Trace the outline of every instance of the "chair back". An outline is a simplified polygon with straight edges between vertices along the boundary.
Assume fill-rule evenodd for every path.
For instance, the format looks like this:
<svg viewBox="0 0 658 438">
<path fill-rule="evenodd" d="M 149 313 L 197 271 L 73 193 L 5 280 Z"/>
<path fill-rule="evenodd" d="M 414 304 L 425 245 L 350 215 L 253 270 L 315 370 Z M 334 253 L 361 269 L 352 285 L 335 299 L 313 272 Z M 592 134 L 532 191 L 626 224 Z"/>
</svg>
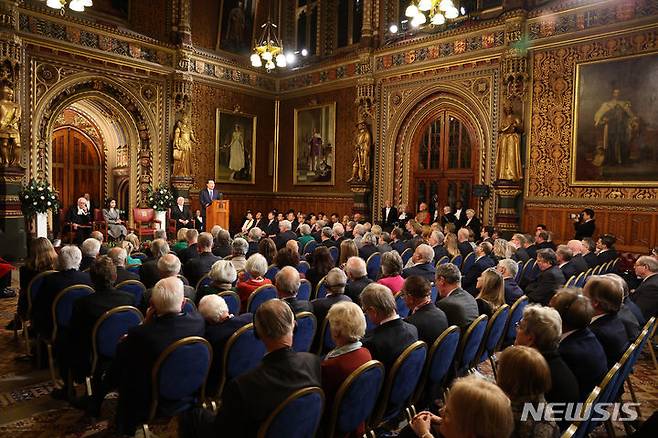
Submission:
<svg viewBox="0 0 658 438">
<path fill-rule="evenodd" d="M 181 274 L 178 274 L 177 277 L 178 278 L 182 281 L 185 286 L 189 286 L 189 282 L 185 276 Z"/>
<path fill-rule="evenodd" d="M 437 285 L 433 282 L 432 282 L 430 291 L 431 297 L 431 299 L 433 303 L 436 303 L 438 296 L 438 289 Z"/>
<path fill-rule="evenodd" d="M 267 270 L 264 276 L 264 277 L 268 279 L 274 283 L 276 274 L 279 272 L 279 268 L 275 265 L 270 265 Z"/>
<path fill-rule="evenodd" d="M 315 240 L 311 240 L 305 244 L 301 252 L 304 254 L 312 254 L 316 248 L 317 248 L 318 244 Z"/>
<path fill-rule="evenodd" d="M 295 315 L 296 322 L 296 326 L 293 338 L 293 343 L 292 347 L 295 352 L 309 352 L 315 336 L 317 325 L 316 319 L 313 313 L 306 311 L 300 312 Z"/>
<path fill-rule="evenodd" d="M 230 381 L 236 377 L 258 366 L 266 353 L 265 345 L 260 340 L 256 338 L 253 323 L 249 323 L 236 331 L 228 340 L 224 348 L 222 374 L 219 387 L 218 395 L 221 396 L 224 386 Z"/>
<path fill-rule="evenodd" d="M 143 321 L 142 313 L 136 308 L 131 306 L 118 306 L 107 311 L 95 322 L 92 332 L 92 358 L 91 375 L 93 375 L 100 357 L 114 359 L 117 346 L 122 337 L 126 334 L 130 328 L 140 325 Z"/>
<path fill-rule="evenodd" d="M 407 248 L 402 252 L 401 256 L 403 264 L 403 266 L 405 266 L 413 254 L 413 252 L 411 248 Z"/>
<path fill-rule="evenodd" d="M 589 272 L 589 269 L 588 271 L 580 274 L 577 278 L 574 284 L 575 287 L 579 288 L 583 288 L 589 276 L 587 272 Z"/>
<path fill-rule="evenodd" d="M 416 341 L 407 347 L 396 360 L 390 370 L 387 376 L 383 392 L 380 398 L 378 406 L 371 425 L 375 427 L 379 424 L 397 416 L 406 406 L 415 391 L 422 374 L 427 353 L 427 345 L 422 341 Z"/>
<path fill-rule="evenodd" d="M 251 313 L 255 315 L 256 311 L 260 305 L 266 301 L 277 297 L 277 290 L 275 286 L 271 285 L 264 285 L 259 287 L 252 292 L 248 298 L 247 305 L 247 312 Z"/>
<path fill-rule="evenodd" d="M 311 297 L 312 286 L 310 282 L 309 281 L 305 279 L 301 279 L 299 288 L 297 294 L 297 299 L 299 300 L 303 300 L 310 301 Z"/>
<path fill-rule="evenodd" d="M 137 264 L 126 265 L 126 270 L 132 273 L 138 274 L 139 276 L 141 265 Z"/>
<path fill-rule="evenodd" d="M 379 275 L 381 264 L 381 255 L 378 251 L 369 256 L 366 262 L 367 277 L 374 281 L 379 277 Z"/>
<path fill-rule="evenodd" d="M 67 287 L 57 294 L 52 305 L 52 316 L 53 324 L 52 341 L 56 339 L 58 329 L 69 326 L 74 303 L 77 299 L 94 293 L 94 289 L 90 286 L 82 284 L 78 284 Z"/>
<path fill-rule="evenodd" d="M 208 273 L 206 273 L 199 279 L 196 285 L 195 290 L 198 292 L 203 286 L 211 284 L 213 280 L 209 277 Z"/>
<path fill-rule="evenodd" d="M 395 295 L 395 299 L 397 311 L 398 315 L 402 318 L 406 318 L 409 315 L 410 309 L 408 308 L 404 299 L 404 295 L 401 291 L 396 294 Z"/>
<path fill-rule="evenodd" d="M 528 304 L 528 300 L 527 296 L 523 295 L 516 300 L 511 307 L 509 311 L 509 315 L 508 320 L 506 324 L 505 330 L 504 345 L 511 345 L 516 337 L 516 324 L 521 320 L 525 306 Z"/>
<path fill-rule="evenodd" d="M 450 262 L 459 268 L 461 267 L 462 263 L 462 258 L 461 254 L 458 254 L 453 257 L 452 258 Z"/>
<path fill-rule="evenodd" d="M 468 271 L 472 266 L 475 262 L 475 252 L 471 252 L 467 254 L 463 260 L 461 268 L 461 272 L 463 273 L 468 272 Z"/>
<path fill-rule="evenodd" d="M 168 346 L 158 357 L 152 370 L 152 394 L 149 421 L 153 420 L 158 412 L 158 405 L 159 401 L 177 402 L 175 408 L 166 413 L 167 416 L 172 416 L 192 408 L 197 401 L 205 399 L 204 389 L 213 354 L 210 344 L 203 337 L 194 336 L 181 339 Z"/>
<path fill-rule="evenodd" d="M 33 277 L 31 281 L 28 283 L 27 290 L 27 296 L 28 304 L 27 315 L 31 315 L 31 311 L 33 303 L 46 276 L 59 271 L 53 270 L 48 270 L 40 273 Z"/>
<path fill-rule="evenodd" d="M 429 400 L 436 399 L 433 389 L 440 388 L 452 366 L 459 344 L 460 334 L 460 330 L 458 326 L 452 325 L 445 330 L 434 342 L 429 350 L 422 381 L 418 388 L 414 397 L 414 402 L 420 398 L 424 391 L 430 396 Z"/>
<path fill-rule="evenodd" d="M 317 354 L 321 356 L 335 348 L 335 344 L 331 336 L 329 320 L 326 317 L 322 323 L 320 335 L 321 337 L 319 342 Z"/>
<path fill-rule="evenodd" d="M 565 285 L 566 288 L 576 287 L 576 284 L 579 278 L 581 278 L 584 274 L 582 271 L 581 273 L 575 274 L 570 277 L 567 281 Z"/>
<path fill-rule="evenodd" d="M 471 365 L 475 360 L 480 349 L 486 330 L 488 319 L 487 315 L 481 315 L 472 322 L 465 332 L 461 340 L 457 357 L 455 361 L 456 370 L 458 375 L 461 375 L 470 369 Z"/>
<path fill-rule="evenodd" d="M 442 256 L 437 262 L 435 266 L 435 268 L 437 268 L 441 265 L 448 263 L 449 263 L 449 257 L 447 256 Z"/>
<path fill-rule="evenodd" d="M 148 224 L 152 222 L 155 218 L 155 210 L 151 208 L 133 208 L 133 219 L 138 227 L 144 224 Z"/>
<path fill-rule="evenodd" d="M 324 405 L 324 394 L 321 388 L 317 387 L 309 387 L 295 391 L 274 410 L 258 430 L 257 438 L 301 438 L 314 437 L 318 428 L 323 413 Z"/>
<path fill-rule="evenodd" d="M 302 260 L 298 263 L 297 268 L 298 272 L 301 274 L 306 274 L 306 272 L 310 269 L 310 265 L 307 261 L 303 260 Z"/>
<path fill-rule="evenodd" d="M 143 261 L 147 259 L 148 257 L 145 253 L 137 251 L 135 251 L 130 254 L 130 256 L 134 259 L 138 259 L 141 261 Z"/>
<path fill-rule="evenodd" d="M 384 381 L 385 371 L 382 363 L 374 359 L 365 363 L 351 373 L 343 382 L 337 391 L 333 406 L 331 407 L 331 414 L 326 437 L 343 436 L 350 434 L 356 430 L 361 423 L 367 422 L 375 407 Z"/>
<path fill-rule="evenodd" d="M 494 313 L 488 323 L 484 339 L 481 346 L 481 350 L 479 356 L 479 360 L 473 364 L 475 366 L 493 355 L 499 346 L 505 334 L 505 328 L 507 324 L 510 308 L 508 304 L 502 304 Z"/>
<path fill-rule="evenodd" d="M 105 220 L 101 209 L 95 208 L 93 210 L 93 221 L 96 222 L 104 222 Z"/>
<path fill-rule="evenodd" d="M 226 303 L 228 307 L 229 313 L 236 315 L 240 314 L 240 299 L 237 293 L 233 291 L 224 291 L 216 294 L 223 298 Z"/>
<path fill-rule="evenodd" d="M 114 286 L 116 289 L 131 294 L 135 300 L 133 302 L 135 306 L 140 306 L 142 302 L 145 291 L 146 293 L 146 288 L 144 284 L 137 280 L 126 280 Z"/>
<path fill-rule="evenodd" d="M 185 297 L 183 306 L 182 311 L 186 313 L 193 313 L 197 311 L 196 305 L 195 305 L 193 301 L 186 297 Z"/>
<path fill-rule="evenodd" d="M 524 264 L 522 260 L 519 260 L 517 263 L 517 272 L 515 276 L 515 282 L 518 284 L 522 277 L 522 275 Z"/>
<path fill-rule="evenodd" d="M 329 248 L 329 251 L 334 263 L 335 266 L 338 262 L 339 258 L 339 248 L 335 246 L 333 246 Z"/>
<path fill-rule="evenodd" d="M 521 279 L 528 278 L 534 269 L 536 260 L 532 258 L 525 262 L 525 263 L 522 270 Z"/>
<path fill-rule="evenodd" d="M 316 287 L 315 294 L 315 298 L 317 299 L 326 297 L 327 291 L 326 286 L 325 288 L 326 277 L 323 277 L 318 283 Z"/>
</svg>

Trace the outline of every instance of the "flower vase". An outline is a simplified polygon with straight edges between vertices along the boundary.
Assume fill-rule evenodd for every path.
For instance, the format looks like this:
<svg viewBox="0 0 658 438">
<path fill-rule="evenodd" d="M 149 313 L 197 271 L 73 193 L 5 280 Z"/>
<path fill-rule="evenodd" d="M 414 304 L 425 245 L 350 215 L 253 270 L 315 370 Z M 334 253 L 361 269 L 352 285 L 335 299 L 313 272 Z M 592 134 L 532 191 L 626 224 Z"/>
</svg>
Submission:
<svg viewBox="0 0 658 438">
<path fill-rule="evenodd" d="M 156 211 L 155 215 L 155 219 L 161 222 L 160 223 L 155 225 L 160 229 L 166 229 L 166 211 Z"/>
<path fill-rule="evenodd" d="M 47 237 L 48 225 L 47 223 L 48 219 L 48 213 L 36 213 L 36 231 L 37 237 Z"/>
</svg>

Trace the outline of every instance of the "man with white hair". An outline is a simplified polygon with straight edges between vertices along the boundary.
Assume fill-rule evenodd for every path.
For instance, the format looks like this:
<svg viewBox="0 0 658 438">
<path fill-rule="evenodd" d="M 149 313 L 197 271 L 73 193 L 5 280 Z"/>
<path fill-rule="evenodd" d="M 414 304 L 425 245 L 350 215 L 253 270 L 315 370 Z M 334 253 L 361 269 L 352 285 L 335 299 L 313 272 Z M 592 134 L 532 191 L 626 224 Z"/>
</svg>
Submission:
<svg viewBox="0 0 658 438">
<path fill-rule="evenodd" d="M 377 237 L 374 233 L 370 232 L 366 232 L 363 237 L 361 241 L 362 245 L 359 249 L 359 256 L 367 261 L 370 256 L 378 251 L 377 245 L 378 241 Z"/>
<path fill-rule="evenodd" d="M 80 244 L 85 239 L 89 237 L 91 230 L 92 214 L 87 201 L 83 196 L 77 200 L 77 204 L 69 208 L 66 217 L 66 222 L 70 228 L 70 230 L 76 234 L 76 238 L 75 243 Z"/>
<path fill-rule="evenodd" d="M 181 228 L 192 228 L 192 223 L 193 219 L 191 211 L 189 207 L 185 205 L 185 199 L 182 197 L 178 197 L 176 202 L 176 206 L 171 209 L 171 219 L 175 220 L 176 224 L 176 232 Z"/>
<path fill-rule="evenodd" d="M 567 281 L 573 276 L 577 275 L 580 273 L 572 262 L 573 254 L 567 245 L 558 245 L 555 252 L 556 252 L 557 264 L 562 273 Z"/>
<path fill-rule="evenodd" d="M 157 264 L 160 258 L 170 253 L 170 248 L 166 240 L 162 239 L 156 239 L 152 241 L 150 249 L 152 254 L 152 258 L 143 263 L 139 271 L 140 280 L 145 286 L 148 289 L 152 288 L 157 281 L 161 279 Z"/>
<path fill-rule="evenodd" d="M 258 248 L 259 242 L 263 235 L 262 230 L 258 227 L 252 227 L 247 234 L 248 250 L 246 254 L 246 258 L 248 258 L 252 255 L 258 252 Z"/>
<path fill-rule="evenodd" d="M 140 279 L 139 275 L 133 272 L 128 271 L 125 267 L 127 257 L 127 253 L 125 249 L 120 247 L 114 247 L 109 250 L 107 255 L 112 261 L 116 269 L 117 275 L 115 284 L 119 284 L 124 281 L 129 280 L 135 280 L 139 281 Z"/>
<path fill-rule="evenodd" d="M 435 265 L 441 258 L 445 256 L 451 258 L 448 253 L 444 246 L 444 242 L 445 236 L 441 231 L 435 230 L 431 232 L 428 241 L 428 243 L 432 248 L 434 252 L 434 257 L 432 263 Z"/>
<path fill-rule="evenodd" d="M 360 303 L 359 297 L 364 288 L 373 282 L 367 275 L 367 271 L 365 261 L 359 257 L 350 257 L 347 261 L 344 269 L 348 279 L 347 285 L 345 289 L 345 294 L 355 303 Z"/>
<path fill-rule="evenodd" d="M 206 384 L 206 394 L 214 396 L 217 392 L 219 383 L 219 379 L 222 374 L 222 370 L 224 355 L 224 347 L 229 338 L 239 329 L 253 321 L 253 315 L 250 313 L 244 313 L 236 316 L 230 313 L 227 305 L 225 301 L 222 297 L 213 294 L 204 296 L 199 303 L 198 310 L 206 322 L 205 337 L 213 348 L 214 355 L 211 367 Z"/>
<path fill-rule="evenodd" d="M 635 274 L 641 279 L 641 283 L 629 297 L 641 310 L 646 321 L 652 317 L 658 315 L 658 260 L 650 256 L 640 256 L 634 264 Z"/>
<path fill-rule="evenodd" d="M 322 245 L 328 248 L 335 247 L 337 247 L 337 243 L 332 239 L 333 235 L 333 231 L 332 228 L 326 226 L 324 227 L 323 227 L 320 234 L 321 244 Z"/>
<path fill-rule="evenodd" d="M 511 259 L 503 259 L 498 262 L 496 269 L 503 277 L 504 281 L 504 287 L 505 301 L 508 305 L 512 306 L 516 301 L 519 298 L 524 294 L 523 290 L 519 287 L 515 280 L 519 267 L 515 261 Z"/>
<path fill-rule="evenodd" d="M 401 274 L 403 278 L 407 278 L 411 276 L 419 276 L 431 283 L 434 281 L 435 275 L 435 267 L 433 263 L 434 255 L 434 251 L 431 246 L 425 244 L 421 244 L 416 247 L 411 259 L 414 265 L 403 270 Z"/>
<path fill-rule="evenodd" d="M 104 237 L 103 233 L 97 230 L 91 232 L 90 237 L 95 239 L 99 241 L 101 245 L 100 248 L 99 254 L 102 255 L 107 255 L 109 249 L 108 248 L 106 244 L 104 244 Z"/>
<path fill-rule="evenodd" d="M 365 228 L 363 224 L 357 223 L 355 224 L 353 231 L 353 240 L 357 247 L 359 249 L 362 245 L 362 239 L 365 233 Z"/>
<path fill-rule="evenodd" d="M 248 244 L 246 240 L 242 238 L 235 238 L 232 244 L 232 257 L 230 260 L 236 271 L 241 271 L 245 270 L 246 264 L 246 254 L 248 250 Z"/>
<path fill-rule="evenodd" d="M 220 258 L 212 254 L 213 241 L 212 234 L 203 231 L 198 238 L 197 249 L 199 253 L 199 257 L 188 260 L 184 267 L 184 274 L 190 283 L 190 285 L 196 288 L 197 284 L 202 277 L 209 272 L 213 264 L 220 259 Z"/>
<path fill-rule="evenodd" d="M 333 234 L 332 238 L 336 243 L 337 246 L 340 247 L 340 245 L 345 238 L 345 230 L 343 225 L 339 222 L 338 222 L 334 224 L 333 224 L 332 228 Z"/>
<path fill-rule="evenodd" d="M 567 247 L 572 251 L 572 257 L 570 262 L 576 269 L 578 273 L 582 272 L 586 272 L 589 268 L 587 262 L 583 256 L 583 245 L 581 240 L 571 240 L 567 243 Z"/>
<path fill-rule="evenodd" d="M 80 271 L 88 270 L 91 265 L 96 259 L 99 255 L 101 244 L 97 239 L 91 237 L 84 240 L 81 246 L 82 258 L 79 268 Z"/>
<path fill-rule="evenodd" d="M 52 305 L 55 298 L 63 289 L 72 285 L 83 284 L 91 286 L 91 280 L 88 272 L 82 272 L 78 270 L 82 259 L 82 254 L 79 248 L 73 245 L 66 245 L 61 250 L 58 259 L 58 263 L 59 271 L 49 275 L 44 278 L 42 285 L 35 297 L 33 302 L 31 320 L 37 333 L 49 340 L 53 328 L 52 311 Z"/>
<path fill-rule="evenodd" d="M 473 252 L 473 248 L 469 241 L 469 236 L 470 234 L 468 229 L 464 228 L 460 228 L 457 232 L 458 244 L 458 248 L 462 257 L 465 258 L 469 253 Z"/>
<path fill-rule="evenodd" d="M 275 283 L 278 298 L 286 302 L 290 307 L 294 314 L 304 311 L 312 312 L 313 308 L 310 302 L 306 300 L 297 300 L 297 295 L 301 281 L 299 273 L 296 269 L 290 266 L 285 266 L 275 275 Z"/>
<path fill-rule="evenodd" d="M 181 263 L 179 258 L 173 253 L 168 253 L 159 258 L 156 265 L 157 271 L 157 280 L 174 277 L 175 279 L 181 273 Z M 184 285 L 184 293 L 185 297 L 193 301 L 196 299 L 196 289 L 193 287 L 188 285 Z M 144 294 L 141 309 L 143 310 L 149 307 L 153 288 L 148 288 Z"/>
<path fill-rule="evenodd" d="M 325 277 L 324 285 L 327 292 L 326 297 L 316 299 L 311 302 L 314 314 L 316 318 L 318 328 L 321 328 L 323 322 L 329 310 L 333 304 L 342 301 L 352 301 L 349 297 L 344 294 L 347 283 L 347 277 L 343 270 L 339 268 L 332 268 Z"/>
<path fill-rule="evenodd" d="M 275 241 L 277 250 L 283 248 L 289 240 L 296 240 L 297 236 L 291 229 L 291 222 L 288 220 L 283 220 L 279 222 L 279 233 Z"/>
</svg>

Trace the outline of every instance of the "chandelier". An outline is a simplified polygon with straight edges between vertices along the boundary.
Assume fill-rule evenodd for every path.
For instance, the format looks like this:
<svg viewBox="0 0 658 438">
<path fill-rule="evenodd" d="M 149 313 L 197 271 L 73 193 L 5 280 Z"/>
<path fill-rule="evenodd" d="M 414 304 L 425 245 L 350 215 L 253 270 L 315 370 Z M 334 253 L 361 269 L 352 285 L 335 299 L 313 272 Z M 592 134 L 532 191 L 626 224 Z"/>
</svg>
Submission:
<svg viewBox="0 0 658 438">
<path fill-rule="evenodd" d="M 410 23 L 412 27 L 417 28 L 424 25 L 429 21 L 429 25 L 442 25 L 448 20 L 457 18 L 460 14 L 464 16 L 465 12 L 463 6 L 460 11 L 455 5 L 452 0 L 412 0 L 405 12 L 405 16 L 411 19 Z"/>
<path fill-rule="evenodd" d="M 256 45 L 250 58 L 252 66 L 258 68 L 264 65 L 267 72 L 271 72 L 275 67 L 283 68 L 287 66 L 287 58 L 283 51 L 283 46 L 277 34 L 277 26 L 269 20 L 261 26 L 263 30 L 262 34 Z"/>
<path fill-rule="evenodd" d="M 66 4 L 68 3 L 69 10 L 70 9 L 77 12 L 84 12 L 85 7 L 89 7 L 93 6 L 93 0 L 45 0 L 48 7 L 59 10 L 64 13 Z"/>
</svg>

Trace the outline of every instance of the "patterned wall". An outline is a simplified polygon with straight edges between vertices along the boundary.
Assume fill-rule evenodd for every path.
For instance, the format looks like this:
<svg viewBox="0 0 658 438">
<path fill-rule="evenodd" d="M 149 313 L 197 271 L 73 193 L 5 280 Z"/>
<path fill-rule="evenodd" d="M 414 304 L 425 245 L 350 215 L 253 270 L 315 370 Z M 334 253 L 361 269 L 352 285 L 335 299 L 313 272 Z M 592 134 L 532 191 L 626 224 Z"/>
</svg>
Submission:
<svg viewBox="0 0 658 438">
<path fill-rule="evenodd" d="M 220 9 L 222 0 L 191 0 L 191 20 L 192 36 L 194 45 L 201 48 L 215 50 L 218 28 Z"/>
</svg>

